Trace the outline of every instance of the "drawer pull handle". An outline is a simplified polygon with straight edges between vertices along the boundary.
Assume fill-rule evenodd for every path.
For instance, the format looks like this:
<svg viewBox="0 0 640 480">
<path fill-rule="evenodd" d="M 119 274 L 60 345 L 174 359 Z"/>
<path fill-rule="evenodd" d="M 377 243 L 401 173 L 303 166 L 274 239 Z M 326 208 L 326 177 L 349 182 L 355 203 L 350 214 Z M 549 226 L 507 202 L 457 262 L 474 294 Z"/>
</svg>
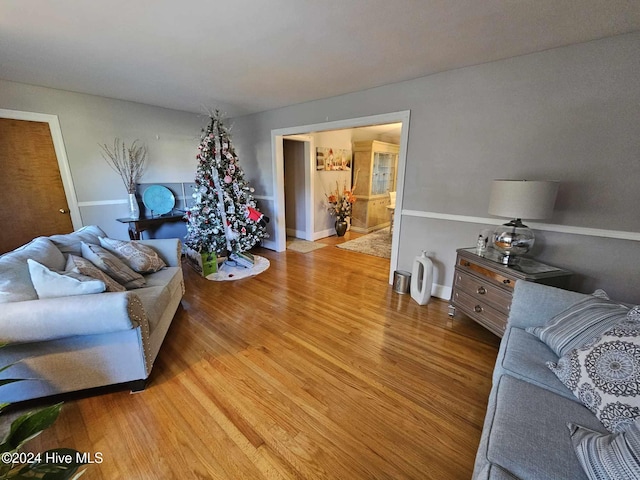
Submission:
<svg viewBox="0 0 640 480">
<path fill-rule="evenodd" d="M 503 282 L 503 284 L 510 284 L 511 282 L 512 281 L 508 279 L 504 279 Z"/>
<path fill-rule="evenodd" d="M 471 265 L 470 262 L 466 261 L 465 261 L 461 264 L 465 267 L 469 267 Z"/>
<path fill-rule="evenodd" d="M 476 305 L 474 308 L 474 310 L 476 313 L 480 313 L 484 310 L 483 309 L 480 305 Z"/>
<path fill-rule="evenodd" d="M 481 287 L 478 287 L 477 292 L 478 294 L 482 295 L 486 294 L 486 290 L 483 286 L 479 286 Z"/>
</svg>

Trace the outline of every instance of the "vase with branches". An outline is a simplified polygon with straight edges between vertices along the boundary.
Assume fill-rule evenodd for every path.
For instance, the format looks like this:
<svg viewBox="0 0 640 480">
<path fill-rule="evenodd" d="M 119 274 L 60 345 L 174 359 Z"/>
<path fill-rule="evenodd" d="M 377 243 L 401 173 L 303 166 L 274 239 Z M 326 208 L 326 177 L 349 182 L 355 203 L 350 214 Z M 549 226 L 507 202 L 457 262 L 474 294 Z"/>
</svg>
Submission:
<svg viewBox="0 0 640 480">
<path fill-rule="evenodd" d="M 138 144 L 138 140 L 136 140 L 128 147 L 119 138 L 115 138 L 112 147 L 106 144 L 100 144 L 102 156 L 111 168 L 119 174 L 127 191 L 129 198 L 130 217 L 135 219 L 139 218 L 140 211 L 135 195 L 136 189 L 136 185 L 144 173 L 146 167 L 147 151 L 146 146 Z"/>
</svg>

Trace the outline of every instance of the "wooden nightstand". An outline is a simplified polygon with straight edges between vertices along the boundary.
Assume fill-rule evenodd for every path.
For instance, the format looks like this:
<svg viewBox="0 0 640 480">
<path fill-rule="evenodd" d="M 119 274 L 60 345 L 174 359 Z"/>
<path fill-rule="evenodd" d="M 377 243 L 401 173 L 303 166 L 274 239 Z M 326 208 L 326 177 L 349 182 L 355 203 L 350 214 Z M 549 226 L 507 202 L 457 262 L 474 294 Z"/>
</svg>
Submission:
<svg viewBox="0 0 640 480">
<path fill-rule="evenodd" d="M 524 280 L 558 287 L 566 288 L 571 272 L 526 258 L 521 258 L 518 265 L 510 266 L 503 265 L 499 261 L 499 253 L 492 249 L 488 249 L 481 255 L 477 254 L 475 248 L 457 249 L 457 254 L 452 295 L 450 302 L 449 315 L 454 316 L 457 309 L 502 338 L 506 326 L 514 288 L 517 281 Z"/>
</svg>

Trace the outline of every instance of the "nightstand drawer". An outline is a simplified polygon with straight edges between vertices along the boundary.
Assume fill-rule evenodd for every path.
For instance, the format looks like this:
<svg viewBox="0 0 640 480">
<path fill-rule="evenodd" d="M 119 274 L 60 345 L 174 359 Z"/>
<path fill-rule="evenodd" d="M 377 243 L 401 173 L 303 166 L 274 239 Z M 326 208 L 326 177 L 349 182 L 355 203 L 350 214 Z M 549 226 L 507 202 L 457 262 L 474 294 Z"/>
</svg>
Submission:
<svg viewBox="0 0 640 480">
<path fill-rule="evenodd" d="M 456 290 L 453 295 L 452 300 L 453 305 L 496 334 L 501 337 L 504 333 L 507 322 L 507 315 L 495 309 L 485 302 L 480 301 L 476 298 L 467 294 L 461 290 Z"/>
<path fill-rule="evenodd" d="M 470 274 L 460 269 L 456 269 L 454 282 L 456 291 L 459 289 L 481 302 L 489 304 L 506 315 L 509 312 L 512 299 L 512 293 L 508 290 L 497 286 L 486 278 L 479 277 Z"/>
<path fill-rule="evenodd" d="M 513 289 L 515 285 L 515 280 L 478 264 L 464 258 L 458 258 L 458 268 L 464 271 L 474 272 L 478 275 L 491 279 L 497 283 L 503 285 L 508 288 Z"/>
</svg>

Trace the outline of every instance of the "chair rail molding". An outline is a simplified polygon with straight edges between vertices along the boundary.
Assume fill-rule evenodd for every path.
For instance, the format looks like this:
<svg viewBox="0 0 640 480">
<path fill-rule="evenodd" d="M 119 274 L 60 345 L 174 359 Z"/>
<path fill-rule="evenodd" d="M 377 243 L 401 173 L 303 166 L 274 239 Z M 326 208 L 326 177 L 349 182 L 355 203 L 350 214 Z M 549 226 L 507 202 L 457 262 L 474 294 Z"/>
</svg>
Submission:
<svg viewBox="0 0 640 480">
<path fill-rule="evenodd" d="M 640 241 L 640 232 L 634 232 L 565 225 L 541 223 L 527 222 L 527 224 L 531 229 L 561 233 L 617 239 L 636 241 Z M 494 218 L 469 216 L 406 209 L 401 211 L 403 216 L 425 218 L 478 224 L 499 225 L 504 223 L 505 219 L 498 219 Z"/>
</svg>

